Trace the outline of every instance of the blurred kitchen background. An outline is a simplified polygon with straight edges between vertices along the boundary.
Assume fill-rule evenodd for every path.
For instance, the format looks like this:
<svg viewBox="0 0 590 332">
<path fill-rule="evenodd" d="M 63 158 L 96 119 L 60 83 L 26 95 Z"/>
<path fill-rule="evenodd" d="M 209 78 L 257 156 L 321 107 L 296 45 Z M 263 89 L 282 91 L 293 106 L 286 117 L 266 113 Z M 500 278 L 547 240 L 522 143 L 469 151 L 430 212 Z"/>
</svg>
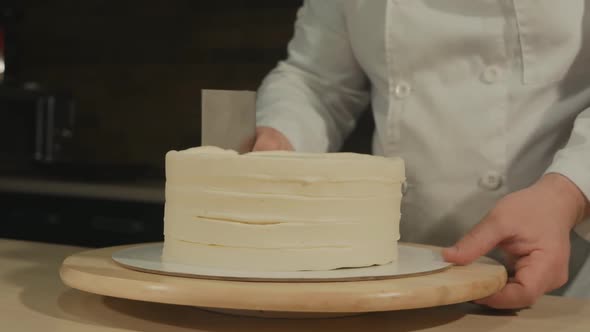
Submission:
<svg viewBox="0 0 590 332">
<path fill-rule="evenodd" d="M 182 149 L 200 145 L 200 89 L 239 89 L 256 90 L 264 76 L 286 55 L 286 46 L 293 33 L 293 22 L 302 0 L 121 0 L 49 0 L 0 0 L 0 237 L 79 245 L 92 247 L 162 240 L 164 197 L 164 154 L 171 149 Z M 368 112 L 342 150 L 368 153 L 373 123 Z"/>
</svg>

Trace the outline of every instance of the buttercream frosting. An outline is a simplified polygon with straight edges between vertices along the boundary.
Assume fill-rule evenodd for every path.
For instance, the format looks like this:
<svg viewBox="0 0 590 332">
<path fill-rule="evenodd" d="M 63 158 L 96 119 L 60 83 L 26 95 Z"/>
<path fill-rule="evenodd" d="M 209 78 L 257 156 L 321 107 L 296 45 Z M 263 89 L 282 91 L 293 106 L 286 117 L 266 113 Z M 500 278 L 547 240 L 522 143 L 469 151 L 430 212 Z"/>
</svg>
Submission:
<svg viewBox="0 0 590 332">
<path fill-rule="evenodd" d="M 179 151 L 169 151 L 166 156 L 166 198 L 164 228 L 165 237 L 163 255 L 164 261 L 228 269 L 244 269 L 266 271 L 327 270 L 338 268 L 366 266 L 389 263 L 397 258 L 401 196 L 401 184 L 405 179 L 403 159 L 348 153 L 313 154 L 292 152 L 254 152 L 240 155 L 233 151 L 208 146 Z"/>
</svg>

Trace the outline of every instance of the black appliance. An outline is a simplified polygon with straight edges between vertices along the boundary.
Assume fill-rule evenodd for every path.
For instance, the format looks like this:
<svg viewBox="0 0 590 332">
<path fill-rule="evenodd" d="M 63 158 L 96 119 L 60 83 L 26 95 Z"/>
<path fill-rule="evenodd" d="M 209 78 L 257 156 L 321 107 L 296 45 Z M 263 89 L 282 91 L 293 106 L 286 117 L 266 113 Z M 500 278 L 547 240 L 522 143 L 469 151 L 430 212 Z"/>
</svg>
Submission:
<svg viewBox="0 0 590 332">
<path fill-rule="evenodd" d="M 19 1 L 0 1 L 0 171 L 13 170 L 22 171 L 34 167 L 39 164 L 52 164 L 70 161 L 69 147 L 74 135 L 75 109 L 73 98 L 66 94 L 43 90 L 38 84 L 22 82 L 19 76 L 19 47 L 16 36 L 17 29 L 22 17 L 22 9 L 18 7 Z"/>
<path fill-rule="evenodd" d="M 0 84 L 0 170 L 22 170 L 44 164 L 53 164 L 71 161 L 71 146 L 74 136 L 75 114 L 75 104 L 73 98 L 67 95 L 7 87 Z"/>
</svg>

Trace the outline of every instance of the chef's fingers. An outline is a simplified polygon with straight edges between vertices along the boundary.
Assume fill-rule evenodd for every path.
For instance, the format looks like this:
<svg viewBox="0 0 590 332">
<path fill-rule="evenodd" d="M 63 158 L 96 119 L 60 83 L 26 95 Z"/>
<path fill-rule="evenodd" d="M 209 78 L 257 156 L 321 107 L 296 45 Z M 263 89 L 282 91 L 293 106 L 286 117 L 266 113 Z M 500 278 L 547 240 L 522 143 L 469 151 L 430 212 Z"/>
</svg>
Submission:
<svg viewBox="0 0 590 332">
<path fill-rule="evenodd" d="M 285 150 L 292 151 L 293 147 L 288 140 L 282 133 L 277 130 L 273 128 L 265 127 L 258 127 L 257 130 L 257 135 L 255 143 L 252 151 L 268 151 Z"/>
<path fill-rule="evenodd" d="M 268 137 L 264 135 L 257 137 L 253 149 L 253 151 L 269 151 L 280 150 L 281 146 L 280 142 L 272 139 L 272 137 Z"/>
<path fill-rule="evenodd" d="M 551 288 L 549 284 L 548 276 L 552 275 L 554 271 L 550 260 L 546 259 L 541 251 L 533 251 L 532 253 L 519 259 L 516 265 L 516 272 L 515 277 L 510 279 L 503 289 L 496 293 L 486 298 L 474 302 L 494 308 L 501 309 L 518 309 L 525 308 L 535 303 L 538 298 Z"/>
<path fill-rule="evenodd" d="M 500 223 L 496 217 L 488 216 L 473 228 L 461 239 L 453 246 L 448 248 L 445 248 L 442 253 L 445 260 L 452 263 L 463 265 L 469 264 L 476 259 L 488 253 L 501 242 L 504 240 L 504 232 Z"/>
</svg>

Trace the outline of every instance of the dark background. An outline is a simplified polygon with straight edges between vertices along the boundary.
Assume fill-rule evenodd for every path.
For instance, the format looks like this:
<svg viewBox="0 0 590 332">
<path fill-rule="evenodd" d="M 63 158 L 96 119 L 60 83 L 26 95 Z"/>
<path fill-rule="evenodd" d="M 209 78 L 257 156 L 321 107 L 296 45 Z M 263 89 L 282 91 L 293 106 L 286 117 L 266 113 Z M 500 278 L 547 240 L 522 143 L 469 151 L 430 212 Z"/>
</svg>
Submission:
<svg viewBox="0 0 590 332">
<path fill-rule="evenodd" d="M 256 90 L 264 76 L 286 55 L 286 46 L 293 33 L 293 25 L 301 0 L 226 0 L 220 1 L 178 0 L 134 0 L 130 1 L 98 0 L 34 0 L 0 1 L 0 9 L 9 10 L 10 36 L 7 42 L 11 48 L 6 84 L 16 87 L 27 86 L 71 95 L 76 103 L 77 116 L 71 153 L 75 166 L 62 165 L 64 171 L 50 174 L 36 168 L 29 177 L 11 178 L 11 174 L 4 174 L 4 180 L 40 180 L 16 191 L 15 185 L 2 187 L 0 177 L 0 211 L 5 216 L 0 229 L 0 237 L 6 237 L 93 246 L 161 240 L 163 201 L 118 196 L 115 192 L 111 198 L 77 190 L 55 191 L 56 185 L 91 186 L 99 189 L 106 183 L 120 182 L 140 190 L 163 191 L 163 154 L 172 149 L 181 149 L 200 145 L 200 89 L 239 89 Z M 342 149 L 347 151 L 369 152 L 372 119 L 367 112 L 357 130 Z M 101 170 L 110 169 L 105 175 L 92 177 Z M 137 167 L 138 173 L 130 174 L 128 166 Z"/>
<path fill-rule="evenodd" d="M 151 0 L 121 1 L 23 0 L 21 6 L 24 12 L 17 36 L 20 47 L 19 76 L 22 81 L 34 81 L 43 86 L 72 92 L 78 104 L 79 115 L 75 155 L 85 161 L 119 164 L 123 163 L 161 165 L 165 152 L 172 148 L 184 148 L 200 144 L 200 90 L 204 88 L 241 89 L 255 90 L 264 76 L 285 54 L 285 46 L 292 34 L 292 23 L 300 0 L 262 1 L 237 1 Z"/>
</svg>

